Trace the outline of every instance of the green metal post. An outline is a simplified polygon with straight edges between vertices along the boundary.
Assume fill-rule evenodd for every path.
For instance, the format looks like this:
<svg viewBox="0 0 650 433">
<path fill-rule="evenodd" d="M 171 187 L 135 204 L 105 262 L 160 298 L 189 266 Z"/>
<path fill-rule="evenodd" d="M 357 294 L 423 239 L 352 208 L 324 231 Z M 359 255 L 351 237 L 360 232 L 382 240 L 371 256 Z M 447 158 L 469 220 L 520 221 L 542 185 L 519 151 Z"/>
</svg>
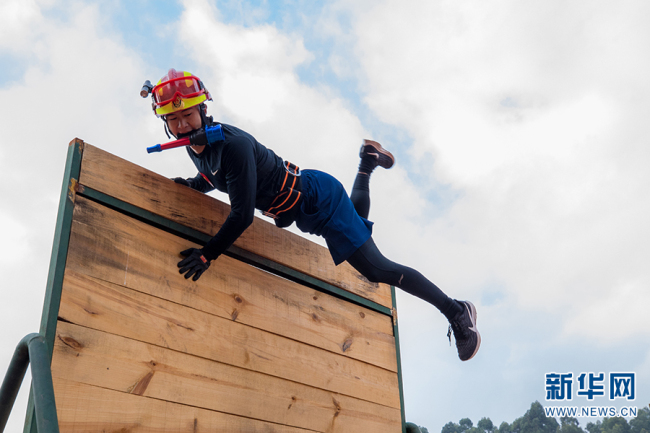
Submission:
<svg viewBox="0 0 650 433">
<path fill-rule="evenodd" d="M 44 433 L 58 433 L 59 431 L 50 364 L 51 354 L 42 335 L 34 333 L 28 335 L 20 341 L 16 349 L 0 391 L 0 432 L 3 432 L 23 380 L 28 365 L 31 361 L 33 399 L 35 415 L 35 422 L 39 432 Z"/>
<path fill-rule="evenodd" d="M 31 334 L 21 340 L 16 348 L 0 390 L 0 432 L 4 431 L 5 427 L 19 390 L 29 363 L 29 356 L 26 339 L 38 334 Z"/>
<path fill-rule="evenodd" d="M 79 178 L 83 148 L 83 141 L 75 139 L 69 145 L 56 225 L 51 259 L 47 282 L 45 299 L 40 328 L 40 333 L 45 337 L 45 341 L 51 353 L 53 348 L 63 280 L 67 256 L 76 192 L 76 188 Z"/>
<path fill-rule="evenodd" d="M 408 433 L 407 425 L 405 415 L 403 386 L 401 362 L 399 335 L 397 312 L 396 297 L 395 287 L 391 285 L 391 291 L 393 310 L 393 326 L 395 341 L 397 364 L 398 383 L 399 387 L 400 401 L 402 424 L 402 433 Z"/>
<path fill-rule="evenodd" d="M 48 364 L 50 366 L 56 330 L 56 323 L 60 304 L 63 279 L 67 255 L 77 186 L 79 178 L 84 144 L 82 140 L 76 139 L 69 144 L 56 224 L 51 258 L 40 328 L 40 333 L 43 335 L 47 350 Z M 31 390 L 24 429 L 24 433 L 34 433 L 39 432 L 34 413 L 34 389 Z"/>
<path fill-rule="evenodd" d="M 38 335 L 31 339 L 28 345 L 29 351 L 29 358 L 31 363 L 32 383 L 37 428 L 40 433 L 58 433 L 59 431 L 52 377 L 51 370 L 51 350 L 41 335 Z"/>
</svg>

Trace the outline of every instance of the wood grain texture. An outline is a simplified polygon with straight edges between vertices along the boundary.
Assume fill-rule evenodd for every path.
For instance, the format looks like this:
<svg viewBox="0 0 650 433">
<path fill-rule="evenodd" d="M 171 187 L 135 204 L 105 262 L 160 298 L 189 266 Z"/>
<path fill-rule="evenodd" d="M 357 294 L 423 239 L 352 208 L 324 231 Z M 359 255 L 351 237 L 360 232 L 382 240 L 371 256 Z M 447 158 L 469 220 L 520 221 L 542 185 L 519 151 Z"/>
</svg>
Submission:
<svg viewBox="0 0 650 433">
<path fill-rule="evenodd" d="M 65 321 L 227 364 L 289 380 L 345 395 L 399 409 L 399 391 L 397 373 L 242 324 L 91 277 L 67 269 L 64 281 L 59 317 Z"/>
<path fill-rule="evenodd" d="M 150 398 L 197 407 L 269 422 L 317 431 L 345 432 L 350 431 L 397 432 L 401 427 L 401 415 L 399 409 L 387 407 L 263 374 L 184 354 L 171 350 L 62 322 L 58 327 L 52 367 L 54 377 Z"/>
<path fill-rule="evenodd" d="M 78 196 L 76 204 L 67 264 L 69 270 L 87 275 L 257 328 L 393 371 L 397 371 L 395 340 L 393 336 L 392 319 L 385 315 L 331 296 L 273 275 L 228 257 L 221 257 L 198 282 L 187 280 L 178 273 L 176 264 L 181 258 L 178 252 L 188 247 L 187 241 Z"/>
<path fill-rule="evenodd" d="M 54 378 L 54 387 L 56 394 L 57 412 L 60 433 L 226 433 L 253 432 L 276 433 L 305 433 L 314 431 L 290 427 L 198 408 L 125 393 L 93 386 L 77 382 Z"/>
<path fill-rule="evenodd" d="M 230 210 L 229 206 L 209 196 L 197 192 L 86 143 L 84 150 L 80 179 L 81 184 L 209 235 L 214 235 L 224 222 Z M 256 254 L 373 301 L 392 309 L 391 291 L 388 285 L 370 283 L 346 263 L 335 267 L 327 249 L 288 231 L 279 229 L 269 222 L 256 217 L 254 222 L 234 244 L 239 247 Z"/>
</svg>

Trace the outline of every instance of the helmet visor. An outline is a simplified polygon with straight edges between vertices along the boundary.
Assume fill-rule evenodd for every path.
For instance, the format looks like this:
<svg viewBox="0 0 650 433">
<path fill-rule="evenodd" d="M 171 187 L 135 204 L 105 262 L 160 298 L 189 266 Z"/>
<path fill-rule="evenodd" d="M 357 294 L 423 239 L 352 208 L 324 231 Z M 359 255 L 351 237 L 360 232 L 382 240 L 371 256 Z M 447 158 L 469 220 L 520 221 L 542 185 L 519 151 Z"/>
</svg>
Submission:
<svg viewBox="0 0 650 433">
<path fill-rule="evenodd" d="M 152 95 L 155 107 L 158 108 L 168 104 L 178 97 L 183 98 L 192 98 L 208 92 L 206 91 L 197 77 L 189 75 L 189 76 L 173 78 L 167 81 L 161 82 L 154 87 L 152 91 Z"/>
</svg>

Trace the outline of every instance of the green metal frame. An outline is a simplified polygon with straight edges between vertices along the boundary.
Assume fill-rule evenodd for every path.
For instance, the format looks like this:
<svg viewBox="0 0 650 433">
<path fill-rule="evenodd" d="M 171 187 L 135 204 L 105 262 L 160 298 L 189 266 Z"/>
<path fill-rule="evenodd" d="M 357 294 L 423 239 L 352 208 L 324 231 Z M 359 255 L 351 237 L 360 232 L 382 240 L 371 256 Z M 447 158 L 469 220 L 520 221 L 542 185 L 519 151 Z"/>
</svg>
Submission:
<svg viewBox="0 0 650 433">
<path fill-rule="evenodd" d="M 395 341 L 397 369 L 398 380 L 400 399 L 400 403 L 402 422 L 402 432 L 407 433 L 407 426 L 405 414 L 403 385 L 402 376 L 401 359 L 398 324 L 397 309 L 395 287 L 391 285 L 391 293 L 393 310 L 393 329 Z"/>
<path fill-rule="evenodd" d="M 43 337 L 47 348 L 48 364 L 50 366 L 52 356 L 63 280 L 67 257 L 74 207 L 74 201 L 80 173 L 84 142 L 76 138 L 69 144 L 60 198 L 51 257 L 40 329 L 40 333 Z M 36 420 L 34 406 L 34 387 L 32 386 L 29 399 L 24 429 L 24 433 L 34 433 L 39 431 Z"/>
<path fill-rule="evenodd" d="M 47 433 L 59 433 L 58 423 L 50 364 L 51 353 L 48 349 L 44 337 L 40 334 L 33 333 L 28 335 L 21 340 L 15 351 L 0 391 L 0 432 L 4 431 L 8 419 L 28 366 L 31 362 L 33 394 L 35 413 L 35 422 L 40 432 Z"/>
<path fill-rule="evenodd" d="M 47 351 L 48 365 L 51 364 L 58 314 L 74 209 L 74 201 L 77 194 L 160 229 L 196 243 L 203 245 L 209 241 L 211 236 L 175 222 L 91 188 L 80 185 L 79 180 L 84 143 L 78 138 L 70 143 L 66 163 L 53 245 L 40 330 Z M 231 246 L 224 254 L 274 274 L 392 317 L 396 350 L 403 433 L 407 432 L 405 417 L 398 328 L 397 321 L 395 288 L 391 286 L 392 309 L 297 271 L 235 246 Z M 34 410 L 34 388 L 30 394 L 24 433 L 34 433 L 39 431 Z"/>
</svg>

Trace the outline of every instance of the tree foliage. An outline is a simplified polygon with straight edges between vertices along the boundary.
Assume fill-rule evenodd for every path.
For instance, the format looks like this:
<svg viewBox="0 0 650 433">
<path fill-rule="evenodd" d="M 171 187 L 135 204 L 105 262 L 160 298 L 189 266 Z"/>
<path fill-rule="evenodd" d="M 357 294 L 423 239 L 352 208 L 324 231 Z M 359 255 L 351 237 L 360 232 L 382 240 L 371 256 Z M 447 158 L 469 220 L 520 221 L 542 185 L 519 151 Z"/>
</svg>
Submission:
<svg viewBox="0 0 650 433">
<path fill-rule="evenodd" d="M 483 417 L 477 424 L 477 428 L 482 432 L 488 433 L 492 433 L 494 432 L 496 428 L 490 418 Z"/>
<path fill-rule="evenodd" d="M 530 409 L 521 417 L 515 420 L 512 424 L 512 433 L 556 433 L 559 427 L 558 423 L 554 418 L 546 416 L 542 405 L 537 400 L 531 404 Z"/>
<path fill-rule="evenodd" d="M 631 429 L 631 433 L 650 433 L 650 410 L 648 407 L 644 407 L 644 408 L 638 411 L 636 418 L 630 420 L 629 424 Z"/>
<path fill-rule="evenodd" d="M 463 418 L 457 423 L 449 422 L 443 426 L 441 433 L 650 433 L 650 409 L 646 407 L 639 409 L 636 417 L 628 421 L 621 417 L 611 417 L 593 422 L 588 422 L 583 430 L 580 426 L 578 419 L 571 417 L 562 417 L 559 421 L 552 417 L 547 417 L 542 404 L 536 401 L 531 404 L 530 409 L 521 417 L 516 419 L 511 425 L 504 421 L 497 428 L 490 419 L 486 417 L 480 419 L 475 427 L 470 418 Z M 427 430 L 421 427 L 422 431 Z"/>
<path fill-rule="evenodd" d="M 441 431 L 441 433 L 462 433 L 460 426 L 457 424 L 452 422 L 448 422 L 448 423 L 444 425 Z"/>
<path fill-rule="evenodd" d="M 577 419 L 572 417 L 562 417 L 560 420 L 560 426 L 557 433 L 584 433 L 584 429 L 580 428 L 579 423 Z"/>
<path fill-rule="evenodd" d="M 590 433 L 601 433 L 602 429 L 602 423 L 599 419 L 596 423 L 589 422 L 586 426 L 586 430 Z"/>
<path fill-rule="evenodd" d="M 602 424 L 602 428 L 601 433 L 630 433 L 631 428 L 625 418 L 619 417 L 612 417 L 610 418 L 604 418 Z"/>
</svg>

